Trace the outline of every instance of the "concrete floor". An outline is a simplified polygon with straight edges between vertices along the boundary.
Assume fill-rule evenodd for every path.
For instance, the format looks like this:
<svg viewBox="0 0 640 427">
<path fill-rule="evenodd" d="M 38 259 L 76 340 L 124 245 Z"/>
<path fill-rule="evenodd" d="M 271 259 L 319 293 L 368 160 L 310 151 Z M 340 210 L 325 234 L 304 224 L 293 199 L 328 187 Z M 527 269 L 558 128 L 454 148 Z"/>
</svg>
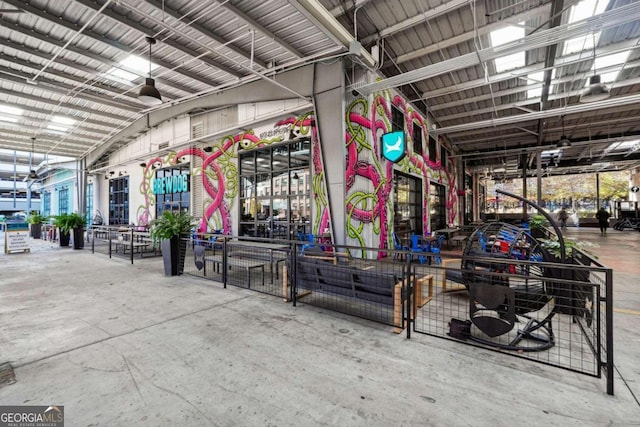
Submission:
<svg viewBox="0 0 640 427">
<path fill-rule="evenodd" d="M 304 426 L 327 425 L 349 426 L 554 425 L 640 425 L 640 406 L 633 394 L 640 397 L 640 286 L 638 282 L 640 233 L 610 231 L 604 238 L 595 229 L 568 229 L 567 235 L 600 243 L 594 250 L 602 262 L 614 268 L 616 396 L 606 396 L 604 379 L 593 378 L 517 358 L 415 333 L 410 340 L 391 332 L 389 327 L 303 305 L 294 307 L 277 298 L 190 277 L 164 278 L 160 258 L 149 258 L 130 265 L 128 261 L 82 251 L 62 249 L 42 241 L 33 242 L 31 254 L 0 255 L 0 363 L 10 361 L 15 368 L 16 383 L 0 385 L 0 404 L 65 405 L 67 426 L 114 426 L 135 425 L 164 426 Z"/>
</svg>

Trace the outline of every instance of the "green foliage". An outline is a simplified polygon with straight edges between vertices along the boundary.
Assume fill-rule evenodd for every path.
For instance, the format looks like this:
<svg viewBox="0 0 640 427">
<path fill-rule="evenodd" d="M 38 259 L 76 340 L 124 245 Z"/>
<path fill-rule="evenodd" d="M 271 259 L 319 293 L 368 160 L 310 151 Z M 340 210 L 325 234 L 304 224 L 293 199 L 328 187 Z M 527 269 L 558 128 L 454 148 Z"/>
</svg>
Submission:
<svg viewBox="0 0 640 427">
<path fill-rule="evenodd" d="M 72 213 L 70 214 L 64 213 L 51 217 L 55 220 L 55 225 L 59 228 L 62 233 L 69 233 L 72 229 L 85 227 L 86 221 L 85 217 L 77 213 Z"/>
<path fill-rule="evenodd" d="M 566 256 L 569 257 L 573 254 L 573 250 L 576 249 L 584 252 L 589 254 L 595 258 L 599 258 L 593 253 L 588 248 L 599 247 L 597 244 L 591 242 L 581 241 L 577 241 L 570 239 L 564 238 L 564 244 L 565 248 Z M 542 247 L 550 253 L 558 258 L 561 258 L 560 243 L 556 238 L 551 240 L 547 240 L 542 243 Z"/>
<path fill-rule="evenodd" d="M 43 216 L 37 211 L 33 211 L 29 216 L 27 219 L 27 222 L 33 225 L 40 224 L 44 224 L 47 220 L 47 218 Z"/>
<path fill-rule="evenodd" d="M 550 224 L 546 217 L 540 214 L 534 214 L 529 221 L 529 227 L 532 229 L 542 229 L 548 227 Z"/>
<path fill-rule="evenodd" d="M 176 213 L 167 210 L 162 213 L 160 217 L 153 220 L 151 222 L 150 234 L 154 241 L 170 239 L 173 237 L 189 233 L 196 224 L 195 220 L 191 215 L 184 213 Z"/>
</svg>

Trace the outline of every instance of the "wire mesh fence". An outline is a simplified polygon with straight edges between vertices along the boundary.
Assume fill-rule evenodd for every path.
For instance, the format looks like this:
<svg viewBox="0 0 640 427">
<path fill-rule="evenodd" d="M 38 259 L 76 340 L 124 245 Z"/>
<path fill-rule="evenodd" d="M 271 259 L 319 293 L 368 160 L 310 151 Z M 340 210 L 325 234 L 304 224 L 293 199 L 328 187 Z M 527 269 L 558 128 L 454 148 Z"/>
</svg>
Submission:
<svg viewBox="0 0 640 427">
<path fill-rule="evenodd" d="M 563 264 L 491 258 L 466 258 L 441 267 L 440 280 L 436 282 L 433 297 L 417 311 L 414 323 L 414 331 L 502 351 L 539 362 L 598 377 L 602 374 L 602 364 L 608 365 L 612 343 L 612 327 L 605 314 L 611 310 L 611 301 L 607 297 L 607 269 L 575 260 L 570 264 Z"/>
<path fill-rule="evenodd" d="M 230 285 L 276 296 L 299 306 L 311 305 L 392 326 L 396 333 L 406 329 L 407 337 L 413 331 L 479 346 L 596 377 L 607 375 L 607 392 L 613 393 L 613 368 L 611 306 L 611 271 L 576 251 L 569 264 L 504 258 L 467 256 L 449 259 L 441 254 L 341 246 L 324 243 L 310 246 L 307 242 L 260 239 L 245 240 L 237 237 L 219 236 L 215 239 L 192 238 L 185 240 L 184 273 Z"/>
<path fill-rule="evenodd" d="M 110 257 L 114 256 L 128 259 L 133 263 L 134 259 L 160 255 L 159 249 L 154 243 L 148 231 L 144 230 L 137 230 L 133 227 L 113 226 L 92 226 L 88 232 L 88 238 L 92 253 L 98 253 L 106 255 Z"/>
</svg>

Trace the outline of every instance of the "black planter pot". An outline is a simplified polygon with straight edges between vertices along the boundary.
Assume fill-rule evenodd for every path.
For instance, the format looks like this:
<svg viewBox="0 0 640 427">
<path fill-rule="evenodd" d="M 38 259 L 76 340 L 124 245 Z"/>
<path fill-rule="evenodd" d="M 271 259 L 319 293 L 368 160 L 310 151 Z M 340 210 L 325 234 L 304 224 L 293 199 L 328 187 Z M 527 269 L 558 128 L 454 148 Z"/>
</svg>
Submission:
<svg viewBox="0 0 640 427">
<path fill-rule="evenodd" d="M 84 229 L 82 228 L 74 228 L 73 231 L 73 248 L 76 249 L 80 249 L 84 248 Z"/>
<path fill-rule="evenodd" d="M 184 267 L 184 254 L 186 250 L 186 241 L 181 239 L 178 237 L 173 237 L 173 238 L 161 241 L 161 249 L 163 260 L 165 276 L 174 276 L 182 274 Z"/>
<path fill-rule="evenodd" d="M 70 243 L 70 236 L 69 232 L 63 232 L 61 229 L 59 233 L 59 238 L 60 246 L 63 247 L 68 247 Z"/>
<path fill-rule="evenodd" d="M 42 228 L 42 224 L 31 224 L 31 237 L 35 239 L 41 239 Z"/>
</svg>

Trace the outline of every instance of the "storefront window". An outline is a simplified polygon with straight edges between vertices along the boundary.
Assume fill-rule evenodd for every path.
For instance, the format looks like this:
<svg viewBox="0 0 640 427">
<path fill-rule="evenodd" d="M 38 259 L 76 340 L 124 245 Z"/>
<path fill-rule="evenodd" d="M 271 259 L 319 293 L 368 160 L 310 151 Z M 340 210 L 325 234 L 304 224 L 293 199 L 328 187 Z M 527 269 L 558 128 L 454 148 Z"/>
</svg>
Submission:
<svg viewBox="0 0 640 427">
<path fill-rule="evenodd" d="M 431 183 L 430 186 L 430 224 L 432 232 L 441 229 L 446 228 L 447 224 L 446 219 L 446 210 L 445 187 L 439 184 Z"/>
<path fill-rule="evenodd" d="M 42 200 L 43 205 L 42 210 L 42 215 L 48 218 L 51 214 L 51 210 L 50 212 L 51 206 L 51 194 L 48 190 L 43 193 L 43 202 Z"/>
<path fill-rule="evenodd" d="M 58 194 L 58 214 L 62 214 L 69 213 L 69 192 L 68 188 L 60 188 Z"/>
<path fill-rule="evenodd" d="M 240 153 L 240 235 L 285 239 L 295 239 L 298 232 L 310 232 L 310 140 L 301 140 L 272 147 Z"/>
<path fill-rule="evenodd" d="M 190 213 L 190 192 L 189 165 L 183 165 L 178 168 L 173 168 L 161 169 L 156 171 L 156 176 L 153 182 L 153 189 L 156 199 L 156 218 L 162 215 L 163 210 L 169 210 L 175 212 Z"/>
<path fill-rule="evenodd" d="M 93 214 L 92 216 L 93 208 L 93 185 L 92 183 L 87 185 L 86 194 L 86 207 L 85 216 L 87 223 L 88 226 L 91 226 L 93 223 Z"/>
<path fill-rule="evenodd" d="M 394 218 L 394 230 L 399 236 L 404 237 L 413 234 L 423 234 L 422 213 L 422 180 L 399 172 L 394 172 L 394 191 L 395 195 L 394 206 L 395 213 Z"/>
<path fill-rule="evenodd" d="M 129 176 L 112 179 L 109 182 L 109 225 L 121 225 L 129 223 Z"/>
</svg>

